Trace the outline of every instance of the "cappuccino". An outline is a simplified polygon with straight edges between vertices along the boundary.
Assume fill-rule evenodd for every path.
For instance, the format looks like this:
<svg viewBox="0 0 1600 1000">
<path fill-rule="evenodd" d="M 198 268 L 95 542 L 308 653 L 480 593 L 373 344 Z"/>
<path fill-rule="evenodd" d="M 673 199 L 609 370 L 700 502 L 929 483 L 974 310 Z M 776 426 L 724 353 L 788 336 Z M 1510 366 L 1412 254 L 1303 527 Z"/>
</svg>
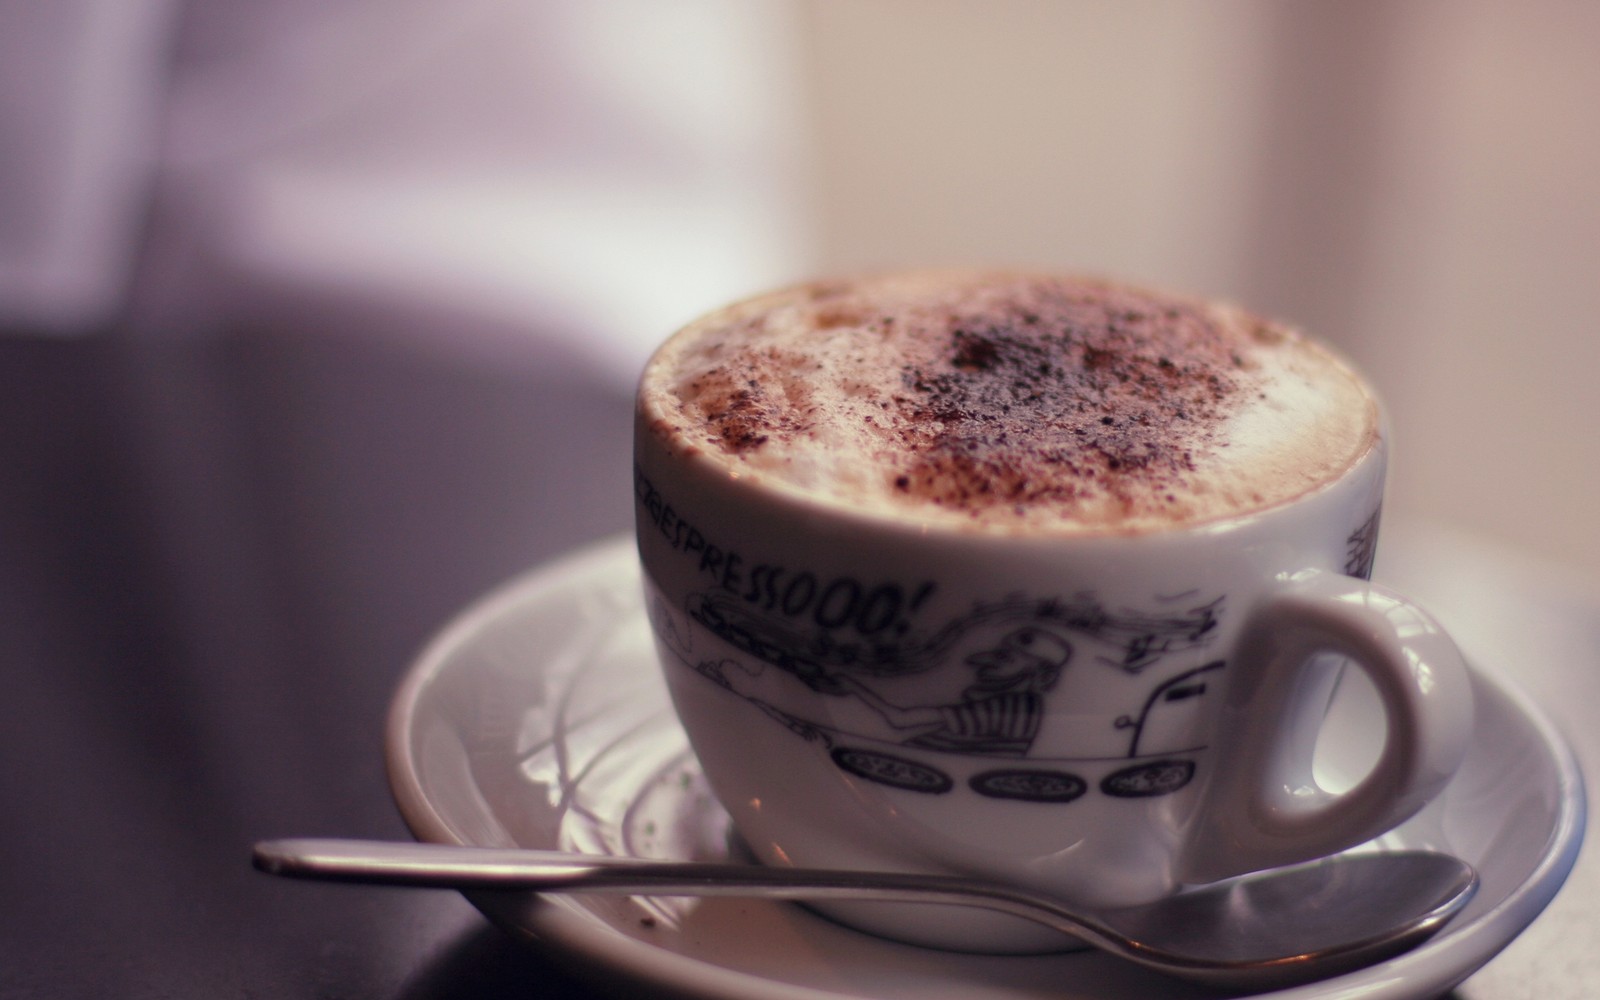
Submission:
<svg viewBox="0 0 1600 1000">
<path fill-rule="evenodd" d="M 989 531 L 1059 534 L 1126 534 L 1194 525 L 1273 507 L 1341 477 L 1377 440 L 1379 418 L 1375 399 L 1348 365 L 1307 335 L 1237 309 L 1089 279 L 1010 272 L 924 271 L 803 285 L 738 303 L 694 322 L 663 345 L 646 369 L 639 400 L 651 432 L 682 450 L 698 450 L 729 473 L 860 513 Z"/>
</svg>

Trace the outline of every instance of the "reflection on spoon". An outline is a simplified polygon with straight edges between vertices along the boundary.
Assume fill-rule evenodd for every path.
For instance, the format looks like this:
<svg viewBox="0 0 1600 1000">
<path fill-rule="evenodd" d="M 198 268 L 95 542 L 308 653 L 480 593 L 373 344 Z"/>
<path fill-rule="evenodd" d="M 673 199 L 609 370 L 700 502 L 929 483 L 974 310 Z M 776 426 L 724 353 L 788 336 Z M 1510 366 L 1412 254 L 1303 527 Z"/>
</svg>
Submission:
<svg viewBox="0 0 1600 1000">
<path fill-rule="evenodd" d="M 861 900 L 938 903 L 980 907 L 1027 918 L 1152 969 L 1181 978 L 1227 988 L 1268 989 L 1324 978 L 1363 967 L 1413 948 L 1437 932 L 1470 901 L 1479 881 L 1471 866 L 1449 855 L 1420 851 L 1341 855 L 1303 865 L 1271 870 L 1203 886 L 1152 902 L 1088 914 L 1026 889 L 956 877 L 650 860 L 543 851 L 329 839 L 294 839 L 259 843 L 253 852 L 256 868 L 283 876 L 418 887 L 709 896 L 722 895 L 803 900 Z"/>
</svg>

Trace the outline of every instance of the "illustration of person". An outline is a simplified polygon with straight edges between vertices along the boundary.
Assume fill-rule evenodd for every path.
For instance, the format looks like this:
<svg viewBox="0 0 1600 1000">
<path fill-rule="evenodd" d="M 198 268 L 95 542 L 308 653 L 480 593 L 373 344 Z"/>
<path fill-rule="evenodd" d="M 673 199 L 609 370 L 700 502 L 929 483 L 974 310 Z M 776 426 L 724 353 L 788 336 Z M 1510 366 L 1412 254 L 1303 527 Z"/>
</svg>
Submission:
<svg viewBox="0 0 1600 1000">
<path fill-rule="evenodd" d="M 883 717 L 893 729 L 910 732 L 901 742 L 905 745 L 950 752 L 1019 757 L 1027 753 L 1040 728 L 1044 710 L 1044 693 L 1054 687 L 1073 654 L 1072 646 L 1057 635 L 1036 627 L 1024 627 L 1006 634 L 997 646 L 971 654 L 963 662 L 975 670 L 974 682 L 963 691 L 961 700 L 952 704 L 908 707 L 892 704 L 852 677 L 839 677 L 843 686 Z"/>
</svg>

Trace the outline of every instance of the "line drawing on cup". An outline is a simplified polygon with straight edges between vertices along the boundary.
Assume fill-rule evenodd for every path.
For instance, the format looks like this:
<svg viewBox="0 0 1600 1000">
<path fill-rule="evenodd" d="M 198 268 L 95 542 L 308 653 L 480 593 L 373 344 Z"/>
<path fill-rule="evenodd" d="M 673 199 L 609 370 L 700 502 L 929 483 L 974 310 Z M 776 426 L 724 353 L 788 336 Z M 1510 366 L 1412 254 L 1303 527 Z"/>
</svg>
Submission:
<svg viewBox="0 0 1600 1000">
<path fill-rule="evenodd" d="M 850 675 L 839 676 L 839 683 L 879 714 L 896 730 L 910 732 L 903 741 L 908 746 L 966 754 L 1026 756 L 1039 730 L 1045 709 L 1045 693 L 1054 688 L 1073 654 L 1073 646 L 1063 638 L 1043 628 L 1029 626 L 1007 633 L 998 645 L 969 654 L 962 661 L 974 671 L 973 683 L 964 689 L 959 701 L 935 705 L 900 706 L 887 701 L 872 689 Z"/>
<path fill-rule="evenodd" d="M 1346 560 L 1343 570 L 1343 574 L 1365 580 L 1371 580 L 1375 564 L 1378 531 L 1383 507 L 1379 504 L 1363 522 L 1346 539 Z"/>
<path fill-rule="evenodd" d="M 1217 660 L 1170 678 L 1152 690 L 1138 715 L 1121 715 L 1113 724 L 1119 729 L 1132 729 L 1132 736 L 1129 744 L 1128 757 L 1141 756 L 1141 744 L 1152 724 L 1160 721 L 1170 713 L 1170 708 L 1203 696 L 1206 691 L 1204 674 L 1221 669 L 1225 666 L 1224 661 Z"/>
<path fill-rule="evenodd" d="M 1153 598 L 1145 609 L 1110 611 L 1090 594 L 1070 599 L 1015 596 L 979 604 L 935 629 L 898 632 L 893 643 L 864 648 L 839 636 L 743 605 L 729 595 L 713 592 L 692 593 L 681 611 L 655 601 L 650 618 L 657 635 L 685 666 L 748 703 L 797 736 L 824 748 L 835 765 L 857 777 L 906 791 L 942 795 L 962 786 L 987 797 L 1058 803 L 1072 802 L 1093 789 L 1121 798 L 1169 794 L 1191 782 L 1205 741 L 1195 724 L 1207 674 L 1226 667 L 1219 658 L 1171 674 L 1172 667 L 1200 659 L 1223 613 L 1224 598 L 1201 599 L 1193 591 Z M 1104 727 L 1095 752 L 1035 754 L 1039 732 L 1068 671 L 1109 669 L 1129 679 L 1153 675 L 1154 683 L 1131 686 L 1127 711 L 1082 721 Z M 938 755 L 1016 761 L 1019 766 L 987 769 L 958 782 L 938 762 Z M 725 648 L 692 648 L 693 638 L 706 632 Z M 833 699 L 861 706 L 855 715 L 840 713 Z"/>
<path fill-rule="evenodd" d="M 1017 595 L 979 604 L 935 629 L 910 629 L 893 637 L 855 636 L 842 629 L 821 627 L 746 604 L 728 593 L 708 591 L 689 594 L 684 606 L 687 617 L 741 653 L 783 669 L 822 695 L 848 693 L 840 682 L 844 676 L 877 680 L 923 674 L 937 669 L 984 629 L 1033 627 L 1053 633 L 1064 643 L 1066 634 L 1093 641 L 1101 651 L 1095 662 L 1133 676 L 1141 674 L 1170 656 L 1199 648 L 1209 641 L 1223 614 L 1224 598 L 1199 599 L 1192 591 L 1153 599 L 1159 610 L 1110 610 L 1091 593 L 1069 598 Z"/>
</svg>

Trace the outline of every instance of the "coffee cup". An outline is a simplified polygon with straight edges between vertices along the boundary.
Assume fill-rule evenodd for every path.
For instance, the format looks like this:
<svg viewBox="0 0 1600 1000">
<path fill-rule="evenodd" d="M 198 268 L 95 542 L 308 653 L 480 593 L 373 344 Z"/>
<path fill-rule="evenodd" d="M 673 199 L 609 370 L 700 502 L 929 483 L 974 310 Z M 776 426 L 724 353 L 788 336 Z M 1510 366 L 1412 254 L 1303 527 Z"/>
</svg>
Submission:
<svg viewBox="0 0 1600 1000">
<path fill-rule="evenodd" d="M 634 480 L 637 534 L 651 625 L 671 697 L 704 772 L 743 843 L 762 863 L 956 874 L 1020 883 L 1093 908 L 1148 901 L 1192 884 L 1329 855 L 1373 839 L 1406 820 L 1441 791 L 1464 755 L 1474 715 L 1468 673 L 1454 644 L 1433 618 L 1406 598 L 1370 581 L 1388 450 L 1384 415 L 1371 389 L 1342 357 L 1306 335 L 1233 307 L 1072 276 L 988 271 L 916 271 L 802 285 L 716 310 L 672 336 L 648 363 L 638 391 Z M 999 916 L 937 908 L 857 904 L 823 909 L 849 925 L 917 943 L 989 951 L 1029 951 L 1060 942 Z M 1375 762 L 1346 789 L 1319 786 L 1314 752 L 1334 684 L 1356 670 L 1375 694 Z"/>
</svg>

